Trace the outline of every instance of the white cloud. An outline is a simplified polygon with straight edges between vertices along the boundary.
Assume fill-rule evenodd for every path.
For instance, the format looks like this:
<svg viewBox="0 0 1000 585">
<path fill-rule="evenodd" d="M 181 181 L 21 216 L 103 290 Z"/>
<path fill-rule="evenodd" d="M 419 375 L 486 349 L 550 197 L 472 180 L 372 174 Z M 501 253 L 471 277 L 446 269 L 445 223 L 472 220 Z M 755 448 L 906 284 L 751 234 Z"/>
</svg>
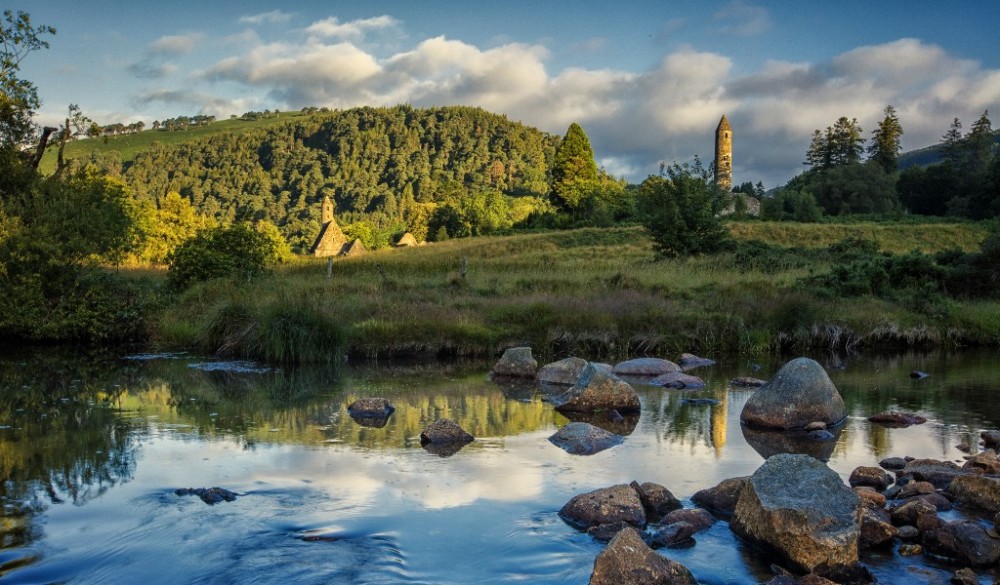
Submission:
<svg viewBox="0 0 1000 585">
<path fill-rule="evenodd" d="M 361 39 L 369 31 L 391 28 L 396 27 L 399 23 L 395 18 L 386 15 L 341 23 L 337 17 L 331 17 L 314 23 L 306 28 L 306 32 L 311 35 L 322 38 Z"/>
<path fill-rule="evenodd" d="M 287 13 L 280 10 L 274 10 L 272 11 L 253 15 L 243 16 L 237 21 L 241 24 L 255 25 L 268 24 L 279 24 L 288 22 L 293 17 L 293 13 Z"/>
<path fill-rule="evenodd" d="M 714 14 L 713 19 L 719 26 L 718 32 L 724 34 L 730 34 L 742 36 L 750 36 L 762 34 L 771 28 L 770 16 L 768 10 L 762 7 L 753 5 L 741 0 L 735 0 Z"/>
<path fill-rule="evenodd" d="M 151 43 L 149 50 L 150 54 L 163 55 L 181 55 L 191 52 L 204 37 L 203 33 L 192 33 L 184 35 L 171 35 L 163 36 Z"/>
</svg>

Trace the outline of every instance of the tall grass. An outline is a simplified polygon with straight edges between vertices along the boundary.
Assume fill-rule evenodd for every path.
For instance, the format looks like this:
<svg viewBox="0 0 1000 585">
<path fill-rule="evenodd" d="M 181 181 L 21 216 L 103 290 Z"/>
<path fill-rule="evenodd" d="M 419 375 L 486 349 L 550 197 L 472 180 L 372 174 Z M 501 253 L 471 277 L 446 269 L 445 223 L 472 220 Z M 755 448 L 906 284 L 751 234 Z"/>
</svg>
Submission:
<svg viewBox="0 0 1000 585">
<path fill-rule="evenodd" d="M 494 355 L 509 345 L 531 345 L 539 356 L 584 355 L 614 359 L 629 356 L 732 352 L 753 353 L 893 344 L 1000 344 L 1000 302 L 954 302 L 933 313 L 899 302 L 868 297 L 836 298 L 803 285 L 805 276 L 830 268 L 818 253 L 802 254 L 799 260 L 760 267 L 739 258 L 739 251 L 703 257 L 658 261 L 642 228 L 591 229 L 447 241 L 417 248 L 377 251 L 361 257 L 335 260 L 331 278 L 326 278 L 326 260 L 303 260 L 278 271 L 272 278 L 251 283 L 208 282 L 187 291 L 158 318 L 157 340 L 225 354 L 285 362 L 312 361 L 346 353 L 369 358 L 405 354 L 438 355 Z M 788 228 L 750 222 L 731 225 L 738 238 L 765 236 L 797 246 L 813 244 L 835 226 L 819 225 Z M 937 224 L 925 233 L 921 225 L 875 232 L 883 246 L 903 250 L 918 235 L 943 228 Z M 980 237 L 976 225 L 956 225 L 953 237 L 925 240 L 929 251 L 958 244 L 968 248 Z M 835 232 L 856 236 L 873 226 L 858 223 Z"/>
</svg>

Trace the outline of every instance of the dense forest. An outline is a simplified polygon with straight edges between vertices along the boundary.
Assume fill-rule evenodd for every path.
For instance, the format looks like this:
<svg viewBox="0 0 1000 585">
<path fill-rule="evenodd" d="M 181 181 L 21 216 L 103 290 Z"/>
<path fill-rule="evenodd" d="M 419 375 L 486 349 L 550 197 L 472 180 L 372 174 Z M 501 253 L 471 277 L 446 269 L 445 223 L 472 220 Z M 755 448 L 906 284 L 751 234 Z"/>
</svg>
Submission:
<svg viewBox="0 0 1000 585">
<path fill-rule="evenodd" d="M 389 108 L 362 108 L 314 114 L 276 127 L 239 134 L 224 133 L 174 146 L 156 145 L 124 167 L 123 177 L 140 201 L 155 202 L 159 208 L 174 191 L 191 202 L 196 209 L 222 223 L 240 220 L 266 220 L 278 226 L 294 250 L 306 250 L 320 229 L 319 202 L 327 195 L 335 201 L 338 221 L 343 225 L 364 221 L 369 229 L 386 232 L 412 231 L 424 239 L 435 208 L 451 202 L 479 197 L 505 205 L 508 213 L 520 203 L 522 210 L 514 219 L 522 219 L 547 203 L 551 166 L 560 138 L 479 109 L 464 107 L 421 109 L 401 106 Z"/>
</svg>

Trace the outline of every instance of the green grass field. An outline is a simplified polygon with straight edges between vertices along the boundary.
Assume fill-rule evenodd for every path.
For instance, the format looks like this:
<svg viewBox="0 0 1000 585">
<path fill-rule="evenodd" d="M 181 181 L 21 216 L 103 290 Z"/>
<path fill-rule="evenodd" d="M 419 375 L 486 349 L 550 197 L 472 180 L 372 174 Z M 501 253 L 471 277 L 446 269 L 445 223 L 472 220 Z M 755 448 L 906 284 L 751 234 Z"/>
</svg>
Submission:
<svg viewBox="0 0 1000 585">
<path fill-rule="evenodd" d="M 299 112 L 283 112 L 274 117 L 251 121 L 237 119 L 221 120 L 207 126 L 203 126 L 180 131 L 169 131 L 148 129 L 135 134 L 107 138 L 83 139 L 67 143 L 64 155 L 66 159 L 85 157 L 95 151 L 102 153 L 116 151 L 121 154 L 122 162 L 128 162 L 134 159 L 136 155 L 149 149 L 155 141 L 167 145 L 174 145 L 192 141 L 212 135 L 226 132 L 241 133 L 253 130 L 264 129 L 310 115 Z M 46 151 L 40 164 L 40 169 L 43 174 L 50 174 L 55 171 L 57 159 L 57 147 L 50 147 Z"/>
<path fill-rule="evenodd" d="M 230 281 L 209 282 L 188 290 L 157 318 L 153 339 L 163 346 L 183 346 L 228 355 L 280 361 L 314 361 L 338 353 L 330 348 L 342 344 L 350 354 L 372 358 L 407 354 L 492 356 L 513 345 L 529 345 L 541 356 L 581 355 L 614 358 L 637 355 L 674 355 L 683 351 L 710 354 L 725 352 L 759 353 L 813 349 L 897 345 L 1000 344 L 1000 302 L 946 300 L 930 310 L 916 302 L 867 297 L 837 298 L 802 284 L 805 277 L 828 269 L 822 253 L 778 271 L 740 271 L 734 252 L 676 260 L 656 260 L 645 231 L 640 228 L 589 229 L 455 240 L 414 248 L 378 251 L 362 257 L 335 260 L 328 279 L 326 259 L 301 258 L 266 279 L 234 286 Z M 867 224 L 806 226 L 747 222 L 730 224 L 739 241 L 749 237 L 803 247 L 822 247 L 824 239 L 835 235 L 875 236 L 885 249 L 903 251 L 918 248 L 931 252 L 953 247 L 974 250 L 987 232 L 975 224 L 907 225 L 904 230 Z M 321 351 L 309 346 L 309 338 L 319 336 Z"/>
</svg>

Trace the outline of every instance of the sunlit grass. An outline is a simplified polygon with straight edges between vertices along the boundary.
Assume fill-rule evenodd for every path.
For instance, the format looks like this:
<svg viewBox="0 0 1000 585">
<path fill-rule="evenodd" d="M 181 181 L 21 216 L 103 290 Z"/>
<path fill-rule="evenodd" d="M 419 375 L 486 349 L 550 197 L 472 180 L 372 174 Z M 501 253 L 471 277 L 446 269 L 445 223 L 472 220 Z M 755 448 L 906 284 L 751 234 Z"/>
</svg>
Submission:
<svg viewBox="0 0 1000 585">
<path fill-rule="evenodd" d="M 205 282 L 184 293 L 160 316 L 156 330 L 159 341 L 281 361 L 314 360 L 342 350 L 364 358 L 404 354 L 459 355 L 493 355 L 512 345 L 531 345 L 540 356 L 582 354 L 612 358 L 646 354 L 673 355 L 683 351 L 760 353 L 811 348 L 896 344 L 1000 343 L 1000 305 L 995 302 L 953 302 L 943 316 L 928 316 L 897 302 L 871 298 L 832 298 L 802 284 L 804 277 L 828 268 L 821 254 L 805 264 L 770 273 L 737 271 L 733 253 L 658 261 L 642 228 L 608 228 L 456 240 L 414 248 L 378 251 L 361 257 L 336 259 L 328 279 L 326 259 L 302 258 L 266 279 L 237 285 L 224 281 Z M 786 230 L 781 235 L 790 245 L 803 247 L 818 237 L 807 228 L 828 229 L 823 225 Z M 975 225 L 958 225 L 954 237 L 937 241 L 945 249 L 956 241 L 973 242 L 980 236 Z M 911 241 L 890 230 L 880 233 L 898 249 Z M 733 223 L 737 237 L 763 233 L 754 225 L 747 231 Z M 871 226 L 852 225 L 837 234 L 857 235 Z M 320 352 L 306 348 L 313 338 L 326 344 Z M 343 338 L 321 336 L 328 328 L 343 332 Z M 277 313 L 296 317 L 270 326 Z M 920 233 L 923 226 L 905 226 Z"/>
</svg>

